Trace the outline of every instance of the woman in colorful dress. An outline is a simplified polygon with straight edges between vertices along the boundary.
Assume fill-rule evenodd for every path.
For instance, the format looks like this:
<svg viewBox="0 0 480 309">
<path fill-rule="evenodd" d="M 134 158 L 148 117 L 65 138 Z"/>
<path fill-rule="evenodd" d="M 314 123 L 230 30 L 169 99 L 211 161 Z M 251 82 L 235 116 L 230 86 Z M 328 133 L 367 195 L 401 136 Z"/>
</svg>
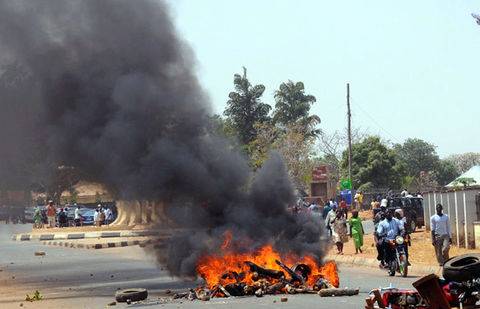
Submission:
<svg viewBox="0 0 480 309">
<path fill-rule="evenodd" d="M 358 217 L 358 211 L 352 211 L 352 216 L 349 220 L 350 230 L 350 236 L 353 238 L 355 247 L 356 254 L 358 254 L 358 252 L 362 253 L 361 247 L 363 246 L 363 238 L 364 232 L 361 218 Z"/>
<path fill-rule="evenodd" d="M 332 237 L 337 247 L 338 254 L 343 254 L 343 248 L 344 244 L 348 241 L 346 218 L 345 220 L 343 212 L 339 209 L 338 208 L 334 222 L 332 222 Z"/>
</svg>

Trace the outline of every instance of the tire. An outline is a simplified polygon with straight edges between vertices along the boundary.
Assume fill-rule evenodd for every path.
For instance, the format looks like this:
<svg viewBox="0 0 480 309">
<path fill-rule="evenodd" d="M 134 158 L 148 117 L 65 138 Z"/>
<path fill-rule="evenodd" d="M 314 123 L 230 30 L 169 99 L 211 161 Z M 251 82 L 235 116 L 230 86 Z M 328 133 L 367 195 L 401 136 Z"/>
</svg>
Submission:
<svg viewBox="0 0 480 309">
<path fill-rule="evenodd" d="M 480 254 L 466 254 L 454 257 L 445 262 L 443 269 L 443 277 L 448 281 L 462 282 L 480 277 Z"/>
<path fill-rule="evenodd" d="M 395 261 L 391 261 L 393 262 L 390 262 L 388 274 L 390 275 L 388 276 L 395 276 L 395 274 L 397 266 Z"/>
<path fill-rule="evenodd" d="M 116 301 L 119 302 L 136 301 L 140 301 L 145 299 L 148 297 L 148 293 L 146 289 L 140 288 L 133 288 L 131 289 L 121 290 L 116 292 L 115 297 Z"/>
<path fill-rule="evenodd" d="M 405 255 L 401 255 L 400 257 L 400 261 L 399 270 L 401 271 L 399 271 L 402 277 L 407 277 L 408 273 L 408 263 Z"/>
</svg>

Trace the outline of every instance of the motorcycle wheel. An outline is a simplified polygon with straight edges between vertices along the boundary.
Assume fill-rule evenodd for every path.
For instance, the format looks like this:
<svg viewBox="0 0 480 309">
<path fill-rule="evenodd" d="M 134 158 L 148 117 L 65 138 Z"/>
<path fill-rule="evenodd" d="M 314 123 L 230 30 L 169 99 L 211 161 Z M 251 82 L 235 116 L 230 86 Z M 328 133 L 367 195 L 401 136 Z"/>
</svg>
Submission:
<svg viewBox="0 0 480 309">
<path fill-rule="evenodd" d="M 390 263 L 388 272 L 389 276 L 395 276 L 395 271 L 396 273 L 397 266 L 395 261 L 394 261 Z"/>
<path fill-rule="evenodd" d="M 408 273 L 408 263 L 405 255 L 401 255 L 400 258 L 400 260 L 399 271 L 402 277 L 407 277 Z"/>
</svg>

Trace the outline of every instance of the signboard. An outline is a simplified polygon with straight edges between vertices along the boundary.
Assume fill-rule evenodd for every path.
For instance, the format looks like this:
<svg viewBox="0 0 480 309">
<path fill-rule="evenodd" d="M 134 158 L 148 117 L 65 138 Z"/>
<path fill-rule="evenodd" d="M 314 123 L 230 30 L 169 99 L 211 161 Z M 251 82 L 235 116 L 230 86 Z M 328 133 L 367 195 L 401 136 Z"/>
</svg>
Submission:
<svg viewBox="0 0 480 309">
<path fill-rule="evenodd" d="M 328 179 L 328 170 L 326 165 L 322 165 L 314 168 L 313 167 L 312 174 L 312 181 L 317 182 L 326 182 Z"/>
<path fill-rule="evenodd" d="M 340 182 L 340 190 L 345 190 L 347 189 L 351 190 L 352 188 L 352 184 L 350 179 L 341 179 Z"/>
</svg>

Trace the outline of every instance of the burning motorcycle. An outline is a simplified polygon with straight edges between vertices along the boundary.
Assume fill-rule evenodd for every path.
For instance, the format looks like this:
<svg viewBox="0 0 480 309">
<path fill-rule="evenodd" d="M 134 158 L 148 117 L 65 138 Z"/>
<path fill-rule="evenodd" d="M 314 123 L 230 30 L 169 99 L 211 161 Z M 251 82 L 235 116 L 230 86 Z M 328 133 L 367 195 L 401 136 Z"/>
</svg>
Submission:
<svg viewBox="0 0 480 309">
<path fill-rule="evenodd" d="M 397 271 L 402 277 L 406 277 L 408 274 L 408 262 L 406 252 L 406 242 L 404 236 L 398 236 L 393 240 L 387 240 L 387 250 L 389 251 L 387 255 L 387 260 L 386 262 L 389 276 L 394 276 Z"/>
</svg>

